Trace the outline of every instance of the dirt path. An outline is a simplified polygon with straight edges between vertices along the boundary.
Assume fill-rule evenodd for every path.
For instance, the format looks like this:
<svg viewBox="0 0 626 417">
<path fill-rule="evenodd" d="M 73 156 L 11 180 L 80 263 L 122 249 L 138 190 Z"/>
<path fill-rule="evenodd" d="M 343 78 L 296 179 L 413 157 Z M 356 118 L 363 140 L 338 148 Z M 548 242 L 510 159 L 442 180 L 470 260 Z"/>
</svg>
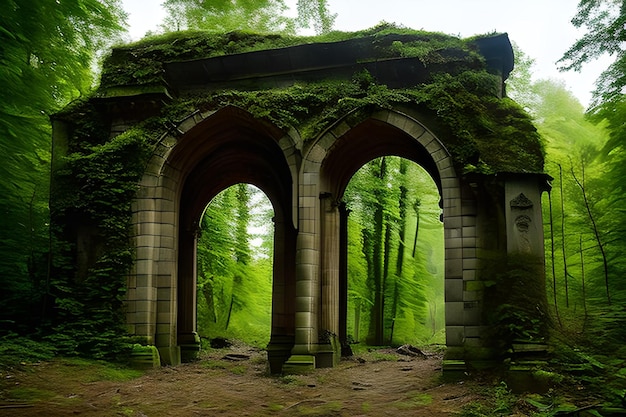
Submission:
<svg viewBox="0 0 626 417">
<path fill-rule="evenodd" d="M 0 398 L 0 415 L 23 416 L 199 416 L 449 416 L 458 414 L 464 405 L 477 398 L 464 382 L 444 383 L 441 378 L 441 355 L 432 353 L 423 358 L 398 355 L 392 350 L 371 352 L 342 362 L 337 368 L 318 369 L 305 375 L 267 376 L 264 352 L 241 347 L 234 350 L 214 350 L 204 355 L 201 361 L 176 367 L 164 367 L 139 374 L 117 373 L 109 367 L 81 362 L 61 360 L 36 365 L 28 365 L 19 370 L 2 373 L 2 394 Z M 246 355 L 247 359 L 236 361 L 224 359 L 225 355 L 232 352 Z"/>
</svg>

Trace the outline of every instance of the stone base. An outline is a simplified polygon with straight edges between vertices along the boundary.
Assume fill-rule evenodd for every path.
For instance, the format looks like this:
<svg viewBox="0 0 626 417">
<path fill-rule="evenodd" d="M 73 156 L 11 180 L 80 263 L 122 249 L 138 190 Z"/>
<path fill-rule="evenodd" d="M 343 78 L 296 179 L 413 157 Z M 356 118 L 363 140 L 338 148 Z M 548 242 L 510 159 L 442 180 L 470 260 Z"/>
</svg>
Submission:
<svg viewBox="0 0 626 417">
<path fill-rule="evenodd" d="M 288 374 L 299 374 L 308 372 L 314 370 L 316 367 L 316 357 L 313 355 L 291 355 L 288 360 L 284 363 L 283 368 L 283 373 Z"/>
<path fill-rule="evenodd" d="M 294 343 L 294 336 L 273 336 L 270 341 L 267 347 L 268 362 L 271 374 L 280 374 L 283 370 L 283 365 L 287 362 L 291 355 L 291 353 Z"/>
<path fill-rule="evenodd" d="M 158 349 L 154 346 L 150 345 L 146 346 L 140 345 L 134 345 L 131 354 L 130 362 L 130 366 L 135 369 L 139 369 L 144 370 L 159 367 L 161 364 L 160 357 Z"/>
<path fill-rule="evenodd" d="M 158 349 L 161 359 L 162 364 L 166 365 L 175 366 L 181 364 L 181 351 L 179 346 L 167 346 L 163 347 L 158 347 Z"/>
<path fill-rule="evenodd" d="M 183 336 L 179 335 L 179 346 L 180 350 L 181 362 L 185 363 L 192 362 L 198 359 L 199 353 L 201 349 L 201 342 L 200 338 L 196 332 Z"/>
<path fill-rule="evenodd" d="M 465 378 L 468 374 L 467 369 L 467 365 L 464 360 L 444 359 L 442 363 L 442 372 L 444 380 L 450 381 L 453 380 L 457 380 Z"/>
<path fill-rule="evenodd" d="M 316 368 L 324 368 L 333 367 L 337 366 L 340 360 L 341 356 L 341 345 L 337 336 L 331 335 L 329 339 L 328 343 L 320 344 L 317 350 L 316 355 Z"/>
</svg>

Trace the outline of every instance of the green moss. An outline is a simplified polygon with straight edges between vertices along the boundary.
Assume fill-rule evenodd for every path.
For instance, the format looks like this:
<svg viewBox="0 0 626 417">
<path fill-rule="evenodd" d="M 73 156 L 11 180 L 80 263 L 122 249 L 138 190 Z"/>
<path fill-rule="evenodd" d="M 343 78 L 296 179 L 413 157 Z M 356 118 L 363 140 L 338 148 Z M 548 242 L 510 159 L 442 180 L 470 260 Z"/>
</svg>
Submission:
<svg viewBox="0 0 626 417">
<path fill-rule="evenodd" d="M 548 327 L 551 323 L 545 293 L 545 282 L 543 268 L 543 262 L 535 256 L 522 254 L 503 254 L 485 258 L 483 280 L 489 283 L 485 289 L 485 313 L 487 322 L 491 325 L 490 331 L 492 332 L 490 339 L 497 343 L 502 352 L 506 351 L 511 348 L 513 342 L 517 340 L 526 341 L 544 341 L 548 334 Z"/>
<path fill-rule="evenodd" d="M 473 41 L 466 42 L 456 37 L 439 33 L 411 30 L 384 23 L 369 29 L 356 32 L 334 32 L 324 35 L 303 37 L 274 34 L 261 34 L 242 31 L 236 31 L 225 34 L 205 31 L 184 31 L 146 38 L 138 42 L 115 48 L 105 61 L 100 85 L 105 88 L 121 85 L 144 85 L 164 83 L 164 64 L 168 62 L 176 62 L 199 59 L 256 51 L 281 48 L 305 44 L 335 42 L 365 38 L 372 38 L 373 52 L 370 61 L 398 57 L 420 57 L 424 63 L 440 63 L 461 58 L 476 61 L 482 59 L 476 53 Z"/>
<path fill-rule="evenodd" d="M 53 283 L 56 310 L 60 312 L 55 333 L 51 338 L 65 355 L 77 353 L 99 356 L 123 351 L 124 317 L 121 309 L 127 274 L 135 256 L 130 241 L 131 204 L 147 162 L 158 139 L 195 111 L 215 111 L 227 106 L 239 106 L 258 119 L 269 122 L 286 131 L 294 127 L 307 145 L 340 119 L 354 127 L 381 109 L 406 108 L 419 114 L 451 153 L 456 168 L 460 173 L 543 172 L 543 146 L 531 120 L 519 106 L 510 100 L 499 98 L 501 80 L 487 71 L 473 41 L 441 34 L 410 30 L 384 24 L 355 34 L 335 32 L 321 37 L 291 37 L 272 34 L 184 32 L 167 34 L 115 49 L 104 65 L 101 88 L 95 93 L 98 100 L 86 99 L 74 103 L 56 117 L 70 124 L 68 155 L 55 161 L 51 215 L 56 232 Z M 328 42 L 367 37 L 373 48 L 372 60 L 407 57 L 418 58 L 426 65 L 454 62 L 444 73 L 436 73 L 424 84 L 404 89 L 394 89 L 380 83 L 367 71 L 356 71 L 351 79 L 298 83 L 282 88 L 208 91 L 196 96 L 171 96 L 158 115 L 139 122 L 120 135 L 110 139 L 110 122 L 108 113 L 101 111 L 102 99 L 133 98 L 154 94 L 168 98 L 163 63 L 202 58 L 316 42 Z M 77 268 L 76 244 L 78 236 L 89 239 L 93 252 L 84 269 Z"/>
<path fill-rule="evenodd" d="M 464 71 L 458 74 L 442 74 L 435 76 L 432 82 L 409 89 L 392 89 L 377 83 L 370 74 L 364 71 L 355 74 L 352 80 L 331 80 L 322 82 L 293 85 L 285 88 L 250 91 L 234 90 L 208 92 L 202 96 L 176 100 L 164 110 L 170 120 L 180 120 L 197 109 L 204 111 L 218 109 L 227 105 L 234 105 L 245 109 L 256 118 L 266 120 L 286 130 L 294 126 L 299 132 L 305 143 L 316 138 L 339 119 L 348 116 L 347 122 L 353 126 L 366 119 L 377 110 L 409 105 L 420 110 L 434 121 L 432 128 L 451 153 L 457 169 L 461 172 L 477 172 L 487 174 L 498 172 L 543 172 L 543 146 L 536 130 L 527 114 L 513 100 L 497 97 L 497 77 L 483 71 Z"/>
</svg>

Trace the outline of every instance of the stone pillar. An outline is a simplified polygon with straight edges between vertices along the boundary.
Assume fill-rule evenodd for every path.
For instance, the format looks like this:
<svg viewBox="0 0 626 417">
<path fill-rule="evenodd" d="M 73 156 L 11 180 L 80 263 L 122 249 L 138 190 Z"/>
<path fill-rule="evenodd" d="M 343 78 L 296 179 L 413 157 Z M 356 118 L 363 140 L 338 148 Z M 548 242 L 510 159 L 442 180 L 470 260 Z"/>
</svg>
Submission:
<svg viewBox="0 0 626 417">
<path fill-rule="evenodd" d="M 505 187 L 507 253 L 519 253 L 537 256 L 543 261 L 544 257 L 543 221 L 542 220 L 541 195 L 545 188 L 540 182 L 545 176 L 538 177 L 534 175 L 525 176 L 521 174 L 513 178 L 507 179 Z"/>
<path fill-rule="evenodd" d="M 340 357 L 339 328 L 339 229 L 340 217 L 336 202 L 330 193 L 320 194 L 320 201 L 321 247 L 321 318 L 319 340 L 320 344 L 317 355 L 317 367 L 331 367 L 337 364 Z"/>
<path fill-rule="evenodd" d="M 290 222 L 286 222 L 277 216 L 274 220 L 274 248 L 272 304 L 272 315 L 271 334 L 267 349 L 270 371 L 273 375 L 282 372 L 283 365 L 289 357 L 294 344 L 293 325 L 294 304 L 293 263 L 293 254 L 295 243 L 293 229 Z"/>
<path fill-rule="evenodd" d="M 341 346 L 341 356 L 351 356 L 352 352 L 347 339 L 348 294 L 348 218 L 350 210 L 347 209 L 346 204 L 342 202 L 339 205 L 340 225 L 339 236 L 339 339 Z"/>
<path fill-rule="evenodd" d="M 200 349 L 200 339 L 196 332 L 197 326 L 197 312 L 196 308 L 197 298 L 197 287 L 196 283 L 197 271 L 196 261 L 197 245 L 197 230 L 187 230 L 182 232 L 179 241 L 178 287 L 178 303 L 177 310 L 178 314 L 177 325 L 177 344 L 180 348 L 181 352 L 181 361 L 185 362 L 189 362 L 195 359 Z"/>
<path fill-rule="evenodd" d="M 315 196 L 317 174 L 305 174 L 304 183 L 300 185 L 301 191 L 299 198 L 299 229 L 297 237 L 295 263 L 296 261 L 295 280 L 295 343 L 289 359 L 283 368 L 285 372 L 297 372 L 315 367 L 315 351 L 318 341 L 318 318 L 320 293 L 319 272 L 320 220 L 319 197 Z M 308 193 L 301 192 L 306 187 Z"/>
</svg>

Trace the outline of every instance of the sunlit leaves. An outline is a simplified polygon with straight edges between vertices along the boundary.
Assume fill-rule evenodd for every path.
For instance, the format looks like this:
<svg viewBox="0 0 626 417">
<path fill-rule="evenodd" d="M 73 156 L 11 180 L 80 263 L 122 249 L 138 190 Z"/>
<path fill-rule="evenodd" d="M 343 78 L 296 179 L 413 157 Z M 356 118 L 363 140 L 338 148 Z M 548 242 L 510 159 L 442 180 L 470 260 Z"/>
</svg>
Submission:
<svg viewBox="0 0 626 417">
<path fill-rule="evenodd" d="M 0 272 L 4 291 L 0 310 L 12 318 L 35 305 L 47 290 L 47 261 L 45 253 L 49 251 L 48 234 L 49 215 L 47 202 L 48 192 L 51 129 L 49 116 L 90 88 L 94 83 L 93 68 L 96 51 L 111 40 L 121 29 L 123 14 L 117 0 L 96 0 L 50 1 L 46 0 L 18 1 L 8 0 L 3 3 L 0 15 L 0 150 L 3 155 L 3 162 L 0 166 L 0 192 L 3 197 L 0 206 L 0 227 L 3 232 L 0 242 Z M 35 322 L 40 312 L 32 310 L 26 315 Z"/>
<path fill-rule="evenodd" d="M 273 243 L 273 228 L 270 223 L 273 212 L 269 201 L 258 188 L 246 184 L 238 184 L 223 191 L 213 198 L 203 215 L 197 248 L 198 294 L 198 326 L 200 334 L 204 337 L 225 337 L 241 339 L 253 344 L 264 345 L 269 341 L 272 285 L 272 265 L 271 252 L 266 249 Z"/>
<path fill-rule="evenodd" d="M 294 21 L 282 15 L 287 8 L 282 0 L 249 0 L 219 1 L 167 0 L 162 4 L 168 14 L 161 27 L 166 31 L 175 31 L 189 29 L 200 29 L 215 32 L 226 32 L 236 30 L 245 30 L 259 32 L 294 32 Z"/>
<path fill-rule="evenodd" d="M 408 163 L 404 171 L 401 166 L 401 158 L 385 157 L 385 169 L 381 171 L 382 159 L 377 159 L 363 166 L 353 177 L 345 193 L 344 198 L 350 210 L 349 221 L 348 260 L 349 297 L 348 304 L 348 327 L 351 338 L 365 342 L 369 328 L 370 335 L 368 339 L 372 339 L 373 308 L 382 308 L 382 342 L 387 343 L 393 338 L 393 343 L 425 343 L 440 334 L 443 324 L 443 228 L 439 218 L 439 194 L 430 176 L 416 164 Z M 406 207 L 406 223 L 402 245 L 399 240 L 403 226 L 401 204 L 404 199 Z M 399 272 L 397 261 L 402 249 L 402 267 Z M 409 192 L 404 196 L 400 187 L 405 187 Z M 382 270 L 377 272 L 374 268 L 387 269 L 386 277 Z M 380 220 L 384 221 L 382 227 L 375 225 Z M 386 245 L 383 241 L 387 238 L 391 239 Z M 378 241 L 379 249 L 373 250 Z M 381 257 L 377 262 L 374 256 Z"/>
</svg>

